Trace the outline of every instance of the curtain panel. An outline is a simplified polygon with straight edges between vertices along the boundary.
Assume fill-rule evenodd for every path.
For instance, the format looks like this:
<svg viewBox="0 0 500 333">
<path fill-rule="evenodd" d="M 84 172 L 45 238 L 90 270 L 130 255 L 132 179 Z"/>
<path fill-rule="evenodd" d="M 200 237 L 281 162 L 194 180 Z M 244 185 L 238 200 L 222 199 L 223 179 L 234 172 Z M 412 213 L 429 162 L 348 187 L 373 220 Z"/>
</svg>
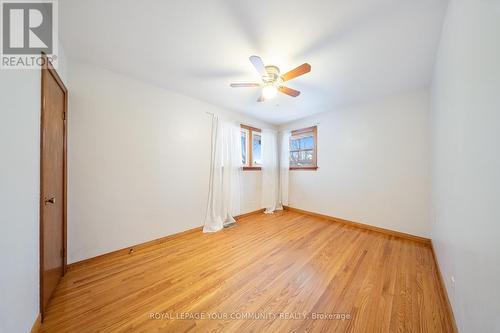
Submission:
<svg viewBox="0 0 500 333">
<path fill-rule="evenodd" d="M 208 201 L 204 224 L 203 232 L 216 232 L 220 230 L 225 226 L 235 223 L 234 217 L 240 213 L 241 178 L 242 166 L 241 155 L 240 128 L 238 124 L 221 120 L 218 115 L 213 115 L 211 127 L 211 146 Z"/>
</svg>

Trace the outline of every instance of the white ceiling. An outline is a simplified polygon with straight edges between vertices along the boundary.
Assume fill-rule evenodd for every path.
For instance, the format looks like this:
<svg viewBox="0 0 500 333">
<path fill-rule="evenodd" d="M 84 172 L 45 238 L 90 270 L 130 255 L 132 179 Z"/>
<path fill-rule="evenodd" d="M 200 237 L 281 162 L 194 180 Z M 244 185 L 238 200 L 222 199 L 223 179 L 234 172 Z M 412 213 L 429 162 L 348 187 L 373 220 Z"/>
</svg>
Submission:
<svg viewBox="0 0 500 333">
<path fill-rule="evenodd" d="M 266 0 L 146 0 L 61 0 L 60 5 L 60 36 L 66 52 L 70 57 L 95 64 L 205 101 L 231 110 L 246 113 L 268 122 L 278 124 L 331 109 L 337 106 L 360 102 L 396 92 L 409 90 L 429 84 L 447 0 Z M 285 72 L 305 62 L 311 63 L 312 69 L 310 73 L 290 81 L 289 86 L 302 92 L 296 99 L 282 94 L 265 104 L 255 102 L 260 93 L 258 88 L 229 88 L 230 82 L 257 82 L 259 78 L 247 57 L 254 54 L 261 56 L 265 63 L 279 66 Z"/>
</svg>

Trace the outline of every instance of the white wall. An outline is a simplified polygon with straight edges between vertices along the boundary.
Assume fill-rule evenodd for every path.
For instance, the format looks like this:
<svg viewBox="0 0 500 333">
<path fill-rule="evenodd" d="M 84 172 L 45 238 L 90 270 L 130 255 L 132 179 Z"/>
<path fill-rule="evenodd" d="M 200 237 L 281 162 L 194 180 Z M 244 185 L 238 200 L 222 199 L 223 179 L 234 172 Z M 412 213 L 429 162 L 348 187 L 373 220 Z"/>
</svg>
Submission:
<svg viewBox="0 0 500 333">
<path fill-rule="evenodd" d="M 270 126 L 243 115 L 223 110 L 203 102 L 156 87 L 110 71 L 86 64 L 70 62 L 69 135 L 69 160 L 68 263 L 73 262 L 203 225 L 208 191 L 211 117 L 206 112 L 218 113 L 224 117 L 259 127 Z M 243 213 L 260 209 L 260 172 L 244 172 L 243 187 Z"/>
<path fill-rule="evenodd" d="M 500 1 L 472 1 L 452 0 L 449 5 L 436 64 L 432 90 L 433 156 L 433 198 L 434 216 L 432 228 L 432 238 L 458 326 L 461 332 L 500 332 L 500 294 L 498 285 L 500 274 L 500 77 Z M 453 276 L 456 283 L 450 282 Z"/>
<path fill-rule="evenodd" d="M 391 96 L 375 102 L 340 109 L 320 114 L 284 125 L 282 128 L 297 129 L 318 124 L 318 171 L 294 170 L 290 171 L 290 206 L 311 211 L 380 227 L 426 237 L 430 235 L 430 217 L 429 206 L 430 202 L 429 157 L 429 96 L 427 90 Z"/>
<path fill-rule="evenodd" d="M 1 157 L 0 166 L 0 267 L 0 332 L 29 332 L 38 313 L 39 305 L 39 150 L 40 102 L 40 70 L 2 70 L 0 74 L 0 146 Z"/>
<path fill-rule="evenodd" d="M 0 230 L 0 333 L 29 332 L 39 312 L 39 215 L 40 121 L 41 77 L 40 70 L 0 70 Z M 61 62 L 58 72 L 62 79 L 66 78 L 65 57 L 60 44 L 61 52 L 59 56 Z"/>
<path fill-rule="evenodd" d="M 241 206 L 242 213 L 250 212 L 258 210 L 262 208 L 261 196 L 262 186 L 262 175 L 261 171 L 252 171 L 243 171 L 242 187 Z"/>
</svg>

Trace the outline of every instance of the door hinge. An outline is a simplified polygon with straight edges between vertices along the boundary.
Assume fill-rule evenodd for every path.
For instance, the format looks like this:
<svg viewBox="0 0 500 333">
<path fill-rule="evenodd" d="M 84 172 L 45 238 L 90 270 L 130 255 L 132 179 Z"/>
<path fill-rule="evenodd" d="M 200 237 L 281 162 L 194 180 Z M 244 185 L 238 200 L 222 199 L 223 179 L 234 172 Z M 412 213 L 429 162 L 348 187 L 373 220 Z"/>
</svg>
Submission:
<svg viewBox="0 0 500 333">
<path fill-rule="evenodd" d="M 66 120 L 66 111 L 63 111 L 63 120 Z"/>
</svg>

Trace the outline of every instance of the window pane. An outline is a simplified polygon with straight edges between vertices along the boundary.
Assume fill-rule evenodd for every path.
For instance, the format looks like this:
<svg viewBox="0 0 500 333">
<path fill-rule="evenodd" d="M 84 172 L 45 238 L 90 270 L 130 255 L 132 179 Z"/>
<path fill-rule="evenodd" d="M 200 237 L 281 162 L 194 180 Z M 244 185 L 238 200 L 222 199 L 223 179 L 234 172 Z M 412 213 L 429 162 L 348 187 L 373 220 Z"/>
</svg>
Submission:
<svg viewBox="0 0 500 333">
<path fill-rule="evenodd" d="M 298 150 L 300 147 L 300 139 L 292 139 L 290 143 L 290 150 Z"/>
<path fill-rule="evenodd" d="M 314 137 L 312 136 L 304 136 L 306 137 L 302 137 L 292 138 L 290 144 L 290 150 L 294 150 L 313 149 L 314 147 Z"/>
<path fill-rule="evenodd" d="M 295 165 L 296 166 L 312 166 L 313 164 L 313 150 L 299 150 L 301 151 L 292 152 L 291 157 L 292 160 L 293 158 L 293 162 L 291 161 L 290 163 Z"/>
<path fill-rule="evenodd" d="M 291 152 L 290 155 L 290 165 L 293 166 L 298 166 L 299 154 L 299 152 Z"/>
<path fill-rule="evenodd" d="M 310 166 L 312 165 L 312 161 L 313 155 L 311 150 L 306 150 L 308 151 L 300 151 L 299 154 L 299 159 L 298 164 L 301 166 Z"/>
<path fill-rule="evenodd" d="M 304 151 L 300 151 L 299 158 L 299 162 L 302 166 L 307 161 L 306 156 L 306 152 Z"/>
<path fill-rule="evenodd" d="M 247 165 L 247 143 L 246 145 L 247 139 L 247 135 L 246 131 L 241 131 L 241 141 L 242 159 L 242 163 L 243 165 Z"/>
<path fill-rule="evenodd" d="M 306 157 L 305 159 L 309 165 L 312 165 L 313 159 L 313 152 L 312 150 L 308 150 L 307 152 L 306 150 Z"/>
<path fill-rule="evenodd" d="M 252 152 L 253 164 L 256 165 L 261 165 L 261 134 L 258 132 L 252 132 Z"/>
<path fill-rule="evenodd" d="M 313 149 L 314 147 L 314 140 L 313 136 L 309 136 L 300 139 L 300 149 Z"/>
<path fill-rule="evenodd" d="M 317 130 L 313 129 L 309 131 L 299 130 L 295 131 L 296 133 L 291 135 L 290 142 L 290 166 L 295 167 L 307 167 L 316 166 L 316 161 L 314 160 L 316 147 L 315 142 L 316 131 Z"/>
<path fill-rule="evenodd" d="M 308 164 L 306 151 L 301 151 L 300 150 L 299 155 L 298 165 L 303 166 Z"/>
</svg>

